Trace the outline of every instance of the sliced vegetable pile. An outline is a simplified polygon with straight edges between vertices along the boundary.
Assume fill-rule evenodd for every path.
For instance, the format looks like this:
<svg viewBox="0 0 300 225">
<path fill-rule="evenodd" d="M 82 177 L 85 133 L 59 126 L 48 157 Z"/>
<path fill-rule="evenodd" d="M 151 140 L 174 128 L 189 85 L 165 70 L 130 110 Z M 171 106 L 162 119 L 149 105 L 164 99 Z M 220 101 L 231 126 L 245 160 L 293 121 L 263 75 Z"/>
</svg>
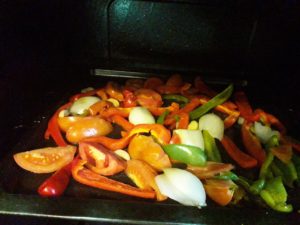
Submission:
<svg viewBox="0 0 300 225">
<path fill-rule="evenodd" d="M 193 84 L 184 82 L 180 75 L 175 74 L 165 81 L 156 77 L 145 79 L 129 79 L 122 85 L 109 81 L 105 86 L 98 89 L 90 88 L 71 97 L 69 102 L 59 108 L 49 121 L 45 135 L 46 139 L 52 138 L 57 146 L 16 153 L 13 158 L 20 167 L 34 173 L 53 173 L 38 189 L 39 195 L 50 197 L 63 195 L 71 178 L 84 185 L 137 197 L 162 201 L 170 198 L 184 205 L 195 206 L 199 208 L 206 206 L 206 197 L 222 206 L 252 199 L 258 199 L 262 204 L 280 212 L 290 212 L 294 209 L 288 202 L 287 190 L 298 184 L 300 173 L 300 144 L 287 135 L 284 125 L 273 115 L 260 109 L 253 110 L 244 92 L 240 91 L 235 92 L 232 83 L 218 94 L 205 84 L 200 77 L 196 77 Z M 109 176 L 123 172 L 134 182 L 135 186 L 116 181 Z M 115 126 L 122 127 L 117 139 L 108 135 L 116 131 Z M 235 132 L 235 138 L 228 134 Z"/>
</svg>

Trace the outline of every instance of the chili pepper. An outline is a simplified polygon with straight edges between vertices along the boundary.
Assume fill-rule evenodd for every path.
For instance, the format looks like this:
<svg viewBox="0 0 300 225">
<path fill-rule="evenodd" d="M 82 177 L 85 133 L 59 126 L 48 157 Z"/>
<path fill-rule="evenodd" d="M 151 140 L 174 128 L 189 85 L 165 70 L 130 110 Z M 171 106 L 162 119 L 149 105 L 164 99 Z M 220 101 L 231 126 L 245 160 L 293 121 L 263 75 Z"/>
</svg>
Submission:
<svg viewBox="0 0 300 225">
<path fill-rule="evenodd" d="M 205 104 L 190 112 L 190 116 L 192 120 L 200 117 L 207 112 L 219 105 L 223 103 L 231 96 L 233 90 L 233 86 L 231 83 L 229 86 L 220 93 L 214 97 Z"/>
<path fill-rule="evenodd" d="M 237 91 L 234 96 L 235 102 L 237 105 L 238 109 L 240 112 L 241 116 L 247 120 L 248 121 L 252 121 L 253 110 L 250 104 L 246 95 L 243 91 Z"/>
<path fill-rule="evenodd" d="M 168 154 L 170 158 L 193 166 L 201 166 L 205 165 L 206 161 L 206 156 L 204 152 L 201 148 L 194 146 L 187 145 L 181 144 L 171 144 L 167 145 L 163 146 L 164 151 Z"/>
<path fill-rule="evenodd" d="M 113 115 L 111 118 L 113 123 L 115 123 L 119 125 L 126 131 L 130 131 L 134 126 L 133 124 L 128 121 L 128 120 L 123 117 L 119 115 Z"/>
<path fill-rule="evenodd" d="M 143 198 L 147 198 L 151 199 L 155 198 L 155 192 L 151 190 L 144 190 L 131 186 L 127 184 L 110 179 L 104 176 L 98 174 L 90 170 L 85 168 L 86 161 L 82 160 L 76 160 L 72 167 L 72 175 L 75 180 L 80 183 L 93 187 L 105 190 L 110 191 L 116 192 L 129 195 Z"/>
<path fill-rule="evenodd" d="M 246 149 L 250 155 L 257 159 L 259 165 L 262 165 L 266 157 L 266 154 L 260 143 L 259 139 L 251 133 L 250 128 L 251 124 L 245 121 L 242 126 L 241 132 L 242 136 L 243 143 Z"/>
<path fill-rule="evenodd" d="M 260 194 L 260 193 L 263 189 L 265 187 L 266 181 L 265 179 L 261 178 L 259 179 L 252 183 L 253 184 L 249 187 L 249 191 L 253 194 L 256 195 Z"/>
<path fill-rule="evenodd" d="M 235 181 L 239 179 L 239 177 L 234 173 L 230 171 L 226 171 L 228 172 L 224 172 L 219 175 L 213 177 L 216 179 L 229 180 Z"/>
<path fill-rule="evenodd" d="M 167 94 L 169 95 L 164 95 L 162 96 L 164 100 L 166 100 L 179 103 L 188 103 L 189 101 L 189 99 L 181 95 L 171 94 Z"/>
<path fill-rule="evenodd" d="M 260 193 L 261 198 L 265 201 L 265 203 L 273 209 L 280 212 L 291 212 L 293 209 L 292 205 L 286 203 L 287 199 L 287 193 L 285 188 L 282 182 L 282 178 L 281 177 L 277 177 L 267 181 L 265 187 Z"/>
<path fill-rule="evenodd" d="M 202 130 L 204 142 L 205 148 L 205 150 L 208 160 L 217 162 L 221 162 L 222 161 L 220 153 L 215 141 L 215 139 L 211 136 L 207 130 Z"/>
<path fill-rule="evenodd" d="M 221 141 L 222 144 L 224 148 L 230 157 L 235 161 L 243 168 L 252 168 L 256 166 L 257 166 L 257 160 L 250 156 L 240 150 L 230 138 L 225 135 Z"/>
<path fill-rule="evenodd" d="M 72 163 L 72 162 L 57 171 L 47 179 L 39 186 L 38 191 L 39 195 L 43 196 L 44 197 L 56 197 L 62 195 L 67 187 L 69 183 L 71 173 Z"/>
<path fill-rule="evenodd" d="M 60 112 L 61 111 L 66 109 L 70 107 L 72 104 L 73 103 L 69 102 L 59 108 L 54 114 L 49 121 L 47 129 L 44 135 L 45 139 L 49 139 L 49 137 L 50 135 L 58 146 L 66 146 L 67 144 L 62 135 L 57 121 L 58 116 Z"/>
<path fill-rule="evenodd" d="M 123 107 L 127 108 L 130 107 L 135 107 L 137 104 L 137 99 L 133 92 L 130 91 L 126 89 L 123 92 L 124 99 L 123 103 Z"/>
<path fill-rule="evenodd" d="M 166 117 L 170 112 L 169 110 L 165 110 L 157 119 L 156 123 L 159 124 L 163 125 Z"/>
</svg>

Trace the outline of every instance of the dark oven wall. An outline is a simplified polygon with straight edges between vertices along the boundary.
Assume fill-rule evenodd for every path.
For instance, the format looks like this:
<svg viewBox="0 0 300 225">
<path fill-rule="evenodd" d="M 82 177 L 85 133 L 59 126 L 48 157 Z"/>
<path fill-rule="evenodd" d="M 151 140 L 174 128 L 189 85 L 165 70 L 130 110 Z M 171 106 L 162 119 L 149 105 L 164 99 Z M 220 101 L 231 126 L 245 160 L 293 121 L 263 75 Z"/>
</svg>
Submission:
<svg viewBox="0 0 300 225">
<path fill-rule="evenodd" d="M 205 77 L 212 76 L 250 81 L 248 91 L 258 104 L 269 105 L 270 109 L 279 107 L 285 118 L 290 118 L 299 107 L 296 100 L 299 95 L 298 81 L 299 41 L 300 13 L 298 0 L 255 0 L 175 0 L 171 1 L 147 0 L 127 0 L 45 1 L 28 0 L 24 2 L 19 0 L 11 1 L 1 0 L 0 5 L 0 39 L 1 103 L 6 106 L 1 111 L 1 118 L 10 117 L 1 123 L 8 127 L 17 124 L 35 115 L 44 104 L 54 104 L 64 91 L 65 84 L 86 79 L 90 68 L 99 68 L 140 71 L 155 71 L 199 73 Z M 39 101 L 41 106 L 37 107 Z"/>
</svg>

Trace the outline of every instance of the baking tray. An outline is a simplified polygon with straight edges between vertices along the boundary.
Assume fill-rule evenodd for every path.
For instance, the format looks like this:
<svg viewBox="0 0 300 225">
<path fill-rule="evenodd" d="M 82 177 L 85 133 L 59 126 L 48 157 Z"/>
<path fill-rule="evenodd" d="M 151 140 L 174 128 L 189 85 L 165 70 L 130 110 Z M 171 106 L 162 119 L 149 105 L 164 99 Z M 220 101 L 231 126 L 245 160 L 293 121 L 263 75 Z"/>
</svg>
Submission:
<svg viewBox="0 0 300 225">
<path fill-rule="evenodd" d="M 46 128 L 48 120 L 57 107 L 67 100 L 78 86 L 70 87 L 55 104 L 47 107 L 28 125 L 21 126 L 11 133 L 16 141 L 11 151 L 10 148 L 4 156 L 0 158 L 0 176 L 1 180 L 0 199 L 0 214 L 9 215 L 42 217 L 49 218 L 59 218 L 73 220 L 96 221 L 107 223 L 120 224 L 225 224 L 271 224 L 290 225 L 300 224 L 300 216 L 297 211 L 300 207 L 300 199 L 297 195 L 297 190 L 291 191 L 289 202 L 293 204 L 295 209 L 293 213 L 287 214 L 278 213 L 271 210 L 258 207 L 254 205 L 235 206 L 221 207 L 209 201 L 208 206 L 202 209 L 180 205 L 171 200 L 163 202 L 155 202 L 151 200 L 145 200 L 105 191 L 92 188 L 82 185 L 74 181 L 71 182 L 64 196 L 57 198 L 40 198 L 36 192 L 37 188 L 49 175 L 36 175 L 25 171 L 18 167 L 13 160 L 12 154 L 18 152 L 45 146 L 50 146 L 54 144 L 52 141 L 45 141 L 43 135 Z M 146 73 L 105 70 L 91 70 L 91 78 L 80 85 L 100 86 L 98 81 L 105 82 L 108 80 L 116 80 L 121 81 L 131 77 L 147 77 L 152 74 Z M 225 79 L 209 78 L 205 78 L 210 84 L 219 85 L 223 85 L 229 82 L 233 82 L 238 86 L 242 87 L 248 84 L 243 80 L 234 81 Z M 114 176 L 114 178 L 131 183 L 130 180 L 123 175 Z M 81 86 L 82 89 L 87 86 Z"/>
</svg>

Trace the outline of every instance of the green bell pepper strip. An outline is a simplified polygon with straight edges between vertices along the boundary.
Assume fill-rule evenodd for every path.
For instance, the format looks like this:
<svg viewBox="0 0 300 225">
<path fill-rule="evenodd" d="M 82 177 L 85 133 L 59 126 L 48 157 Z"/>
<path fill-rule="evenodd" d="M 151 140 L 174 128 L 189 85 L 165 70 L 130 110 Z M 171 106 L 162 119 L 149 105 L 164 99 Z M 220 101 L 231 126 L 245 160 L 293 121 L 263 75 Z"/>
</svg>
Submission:
<svg viewBox="0 0 300 225">
<path fill-rule="evenodd" d="M 273 172 L 276 176 L 281 176 L 284 184 L 292 188 L 294 183 L 298 178 L 297 171 L 295 166 L 293 162 L 291 160 L 290 162 L 286 164 L 277 159 L 276 158 L 273 162 L 271 167 Z"/>
<path fill-rule="evenodd" d="M 296 181 L 299 186 L 300 184 L 300 157 L 298 155 L 294 154 L 292 156 L 292 162 L 294 163 L 295 167 L 298 177 L 297 181 Z"/>
<path fill-rule="evenodd" d="M 270 148 L 274 147 L 279 146 L 279 139 L 278 135 L 273 135 L 267 142 L 265 146 L 265 148 L 269 150 Z"/>
<path fill-rule="evenodd" d="M 269 169 L 274 159 L 274 156 L 272 152 L 268 150 L 271 149 L 269 148 L 275 147 L 279 145 L 279 138 L 277 135 L 273 135 L 266 144 L 265 148 L 269 151 L 264 162 L 263 163 L 260 169 L 259 176 L 259 178 L 266 178 L 268 175 L 270 171 Z"/>
<path fill-rule="evenodd" d="M 252 194 L 256 195 L 261 194 L 259 193 L 263 190 L 264 186 L 265 188 L 266 180 L 262 178 L 260 179 L 259 179 L 254 182 L 253 183 L 250 187 L 249 190 Z"/>
<path fill-rule="evenodd" d="M 213 177 L 216 179 L 229 180 L 235 181 L 239 179 L 239 177 L 234 173 L 230 171 L 226 172 L 225 172 L 219 175 Z"/>
<path fill-rule="evenodd" d="M 292 205 L 288 204 L 286 204 L 287 198 L 287 193 L 285 188 L 282 182 L 282 178 L 280 177 L 276 177 L 266 182 L 265 188 L 260 192 L 260 196 L 265 202 L 265 203 L 273 209 L 280 212 L 291 212 L 293 209 Z"/>
<path fill-rule="evenodd" d="M 179 103 L 183 102 L 184 103 L 188 103 L 189 101 L 189 99 L 181 95 L 171 94 L 166 94 L 168 95 L 164 95 L 161 97 L 165 100 L 166 100 Z"/>
<path fill-rule="evenodd" d="M 165 110 L 157 119 L 156 123 L 159 124 L 163 125 L 166 117 L 170 112 L 169 110 Z"/>
<path fill-rule="evenodd" d="M 203 135 L 205 150 L 207 157 L 207 159 L 211 161 L 220 162 L 222 161 L 220 153 L 215 141 L 214 137 L 211 136 L 207 130 L 203 130 Z"/>
<path fill-rule="evenodd" d="M 267 156 L 260 169 L 259 176 L 259 178 L 263 178 L 263 179 L 267 177 L 269 170 L 270 167 L 274 159 L 274 156 L 270 151 L 267 155 Z"/>
<path fill-rule="evenodd" d="M 197 166 L 204 166 L 206 162 L 206 157 L 205 153 L 201 148 L 194 146 L 182 144 L 169 144 L 163 146 L 164 151 L 165 151 L 170 158 L 190 165 Z"/>
<path fill-rule="evenodd" d="M 196 119 L 200 117 L 212 109 L 228 100 L 231 95 L 233 91 L 233 84 L 230 84 L 228 87 L 211 99 L 205 104 L 204 104 L 201 106 L 190 112 L 190 119 L 192 120 Z"/>
</svg>

